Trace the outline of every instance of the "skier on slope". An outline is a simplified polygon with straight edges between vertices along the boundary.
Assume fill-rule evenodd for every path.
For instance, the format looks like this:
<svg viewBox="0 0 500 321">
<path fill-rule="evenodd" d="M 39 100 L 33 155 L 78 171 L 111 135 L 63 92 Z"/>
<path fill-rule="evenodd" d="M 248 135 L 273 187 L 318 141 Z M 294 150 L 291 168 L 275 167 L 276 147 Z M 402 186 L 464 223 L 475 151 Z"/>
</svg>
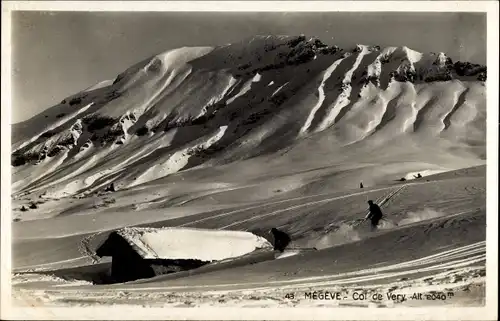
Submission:
<svg viewBox="0 0 500 321">
<path fill-rule="evenodd" d="M 274 240 L 274 250 L 279 250 L 277 251 L 283 252 L 287 246 L 288 246 L 291 241 L 291 240 L 290 236 L 286 233 L 275 228 L 271 228 L 271 233 L 273 234 Z"/>
<path fill-rule="evenodd" d="M 382 218 L 383 215 L 381 210 L 380 207 L 371 200 L 368 201 L 369 207 L 369 211 L 371 212 L 367 215 L 366 219 L 370 219 L 371 220 L 371 224 L 372 230 L 376 230 L 379 223 L 379 222 Z"/>
</svg>

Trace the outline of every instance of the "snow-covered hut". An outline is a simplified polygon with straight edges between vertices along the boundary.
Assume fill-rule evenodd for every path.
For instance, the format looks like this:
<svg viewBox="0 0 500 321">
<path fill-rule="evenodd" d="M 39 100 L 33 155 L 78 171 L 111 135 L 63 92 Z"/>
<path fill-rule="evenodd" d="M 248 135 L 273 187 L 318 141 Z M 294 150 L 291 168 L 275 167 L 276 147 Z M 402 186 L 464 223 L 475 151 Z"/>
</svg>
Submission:
<svg viewBox="0 0 500 321">
<path fill-rule="evenodd" d="M 252 252 L 258 249 L 267 248 L 272 249 L 272 245 L 265 239 L 249 232 L 239 231 L 212 230 L 188 228 L 125 228 L 112 232 L 96 251 L 98 257 L 112 257 L 111 272 L 111 282 L 125 282 L 158 275 L 196 268 L 211 262 L 238 257 Z"/>
</svg>

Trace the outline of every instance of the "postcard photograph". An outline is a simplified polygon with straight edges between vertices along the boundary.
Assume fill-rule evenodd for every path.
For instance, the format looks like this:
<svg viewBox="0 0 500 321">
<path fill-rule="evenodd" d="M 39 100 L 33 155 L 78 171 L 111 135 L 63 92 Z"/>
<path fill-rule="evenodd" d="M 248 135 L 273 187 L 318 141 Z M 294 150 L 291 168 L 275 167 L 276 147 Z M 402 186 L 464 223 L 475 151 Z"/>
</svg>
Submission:
<svg viewBox="0 0 500 321">
<path fill-rule="evenodd" d="M 498 105 L 488 99 L 498 88 L 498 65 L 489 66 L 491 47 L 498 55 L 498 43 L 488 42 L 498 31 L 487 29 L 493 19 L 485 1 L 458 11 L 429 10 L 421 3 L 421 10 L 394 11 L 378 2 L 351 10 L 331 5 L 313 10 L 292 10 L 293 6 L 272 2 L 281 9 L 265 10 L 266 2 L 257 3 L 252 10 L 221 10 L 225 2 L 218 2 L 215 10 L 179 10 L 175 3 L 137 12 L 130 4 L 76 2 L 75 8 L 56 2 L 39 7 L 34 3 L 12 3 L 8 12 L 10 36 L 9 48 L 2 46 L 2 69 L 4 73 L 4 52 L 9 49 L 9 73 L 1 78 L 10 77 L 8 101 L 2 99 L 2 128 L 11 139 L 2 138 L 2 205 L 2 225 L 2 274 L 8 274 L 9 304 L 16 309 L 96 308 L 137 309 L 160 308 L 167 311 L 201 311 L 201 318 L 255 318 L 244 309 L 284 311 L 265 318 L 295 319 L 294 310 L 341 309 L 346 318 L 357 317 L 351 311 L 390 313 L 391 309 L 406 309 L 398 317 L 411 316 L 412 311 L 427 311 L 420 318 L 434 318 L 433 307 L 460 316 L 459 308 L 476 308 L 492 315 L 484 310 L 497 285 L 486 281 L 498 268 L 490 269 L 489 251 L 497 252 L 496 243 L 488 243 L 497 233 L 489 217 L 497 215 L 496 200 L 497 169 L 498 137 L 490 137 L 490 124 L 497 127 Z M 203 315 L 203 309 L 240 308 L 239 314 Z M 481 317 L 476 312 L 462 315 L 469 319 Z M 9 176 L 10 186 L 4 188 L 4 173 Z"/>
</svg>

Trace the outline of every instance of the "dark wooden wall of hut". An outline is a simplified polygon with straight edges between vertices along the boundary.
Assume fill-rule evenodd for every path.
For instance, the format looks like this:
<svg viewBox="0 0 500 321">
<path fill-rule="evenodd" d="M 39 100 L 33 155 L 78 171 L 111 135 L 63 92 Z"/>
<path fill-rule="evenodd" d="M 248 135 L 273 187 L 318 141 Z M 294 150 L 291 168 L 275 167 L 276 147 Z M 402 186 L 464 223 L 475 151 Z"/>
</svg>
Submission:
<svg viewBox="0 0 500 321">
<path fill-rule="evenodd" d="M 104 283 L 121 283 L 141 279 L 150 278 L 159 275 L 178 272 L 193 269 L 209 263 L 205 261 L 189 259 L 180 259 L 176 260 L 168 259 L 145 259 L 139 255 L 129 243 L 116 232 L 112 232 L 104 243 L 97 249 L 96 254 L 101 257 L 107 256 L 112 257 L 110 279 Z"/>
<path fill-rule="evenodd" d="M 109 283 L 120 283 L 135 280 L 142 278 L 149 278 L 155 276 L 154 269 L 135 251 L 131 245 L 116 232 L 112 232 L 104 243 L 97 249 L 96 254 L 101 257 L 106 256 L 112 257 L 111 272 Z"/>
</svg>

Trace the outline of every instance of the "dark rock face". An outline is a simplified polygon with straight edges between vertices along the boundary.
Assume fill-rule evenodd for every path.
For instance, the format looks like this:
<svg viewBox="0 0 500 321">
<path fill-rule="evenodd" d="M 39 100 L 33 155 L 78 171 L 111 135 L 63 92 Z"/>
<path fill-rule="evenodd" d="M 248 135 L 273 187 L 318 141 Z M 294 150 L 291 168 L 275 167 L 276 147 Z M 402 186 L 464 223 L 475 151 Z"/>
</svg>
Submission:
<svg viewBox="0 0 500 321">
<path fill-rule="evenodd" d="M 146 135 L 149 131 L 149 129 L 145 126 L 140 127 L 136 132 L 137 137 L 138 136 L 142 136 Z"/>
<path fill-rule="evenodd" d="M 326 55 L 332 55 L 338 52 L 339 50 L 340 49 L 336 46 L 332 46 L 334 47 L 328 47 L 320 48 L 319 51 L 321 54 Z"/>
<path fill-rule="evenodd" d="M 428 76 L 423 80 L 426 82 L 445 81 L 448 81 L 453 79 L 452 75 L 450 71 L 446 71 L 444 72 L 439 74 Z"/>
<path fill-rule="evenodd" d="M 286 93 L 284 92 L 280 92 L 268 99 L 268 100 L 276 106 L 279 106 L 283 104 L 288 98 Z"/>
<path fill-rule="evenodd" d="M 67 147 L 74 145 L 76 142 L 74 137 L 72 136 L 74 135 L 69 135 L 65 137 L 58 142 L 58 145 L 62 146 Z"/>
<path fill-rule="evenodd" d="M 110 128 L 101 138 L 101 143 L 107 143 L 112 142 L 116 140 L 116 138 L 121 137 L 124 135 L 124 132 L 122 128 L 120 127 L 116 127 L 118 128 Z"/>
<path fill-rule="evenodd" d="M 11 164 L 15 167 L 24 165 L 31 162 L 38 160 L 39 156 L 38 154 L 32 153 L 28 153 L 22 154 L 18 153 L 14 153 L 12 156 Z"/>
<path fill-rule="evenodd" d="M 286 42 L 285 46 L 289 47 L 289 50 L 277 52 L 273 63 L 265 65 L 256 66 L 254 67 L 251 62 L 241 64 L 236 68 L 241 71 L 247 71 L 248 75 L 271 70 L 276 70 L 281 69 L 287 66 L 295 66 L 310 62 L 318 55 L 332 55 L 338 52 L 339 48 L 335 46 L 330 47 L 322 42 L 321 40 L 313 38 L 307 41 L 305 36 L 298 36 Z M 265 52 L 270 52 L 283 45 L 273 45 L 265 44 Z"/>
<path fill-rule="evenodd" d="M 47 156 L 49 157 L 53 157 L 60 153 L 63 149 L 61 146 L 57 145 L 51 149 L 48 153 Z"/>
<path fill-rule="evenodd" d="M 113 100 L 116 99 L 121 96 L 121 93 L 115 90 L 111 91 L 106 95 L 106 97 L 108 100 L 108 102 Z"/>
<path fill-rule="evenodd" d="M 82 94 L 82 95 L 75 97 L 74 96 L 71 100 L 70 98 L 69 105 L 71 106 L 76 105 L 82 103 L 82 101 L 89 95 L 85 94 Z"/>
<path fill-rule="evenodd" d="M 486 71 L 479 73 L 477 77 L 477 80 L 482 81 L 483 81 L 483 82 L 487 80 L 487 76 Z"/>
<path fill-rule="evenodd" d="M 369 85 L 367 84 L 372 83 L 375 85 L 378 85 L 379 81 L 379 79 L 376 75 L 366 76 L 366 75 L 361 78 L 361 82 L 365 85 Z"/>
<path fill-rule="evenodd" d="M 316 39 L 311 41 L 305 41 L 305 37 L 299 37 L 292 43 L 297 44 L 292 47 L 286 58 L 286 64 L 291 65 L 296 65 L 305 63 L 311 61 L 315 57 L 317 53 L 319 48 L 323 48 L 328 47 L 320 41 Z"/>
<path fill-rule="evenodd" d="M 288 41 L 287 43 L 290 48 L 292 48 L 296 46 L 300 43 L 306 40 L 306 37 L 303 35 L 301 35 L 294 39 Z"/>
<path fill-rule="evenodd" d="M 462 62 L 458 61 L 453 65 L 456 73 L 460 76 L 474 76 L 479 74 L 484 73 L 484 78 L 486 78 L 486 73 L 487 69 L 486 66 L 481 65 L 477 64 L 473 64 L 468 62 Z"/>
<path fill-rule="evenodd" d="M 395 80 L 399 82 L 409 82 L 414 83 L 417 78 L 417 75 L 415 71 L 411 70 L 406 70 L 398 73 L 396 72 L 395 71 L 393 75 Z"/>
<path fill-rule="evenodd" d="M 357 53 L 362 51 L 362 48 L 360 46 L 356 46 L 352 51 L 353 53 Z"/>
<path fill-rule="evenodd" d="M 71 135 L 69 135 L 58 141 L 56 145 L 49 150 L 46 154 L 46 156 L 51 157 L 53 157 L 57 155 L 62 151 L 66 149 L 70 149 L 74 146 L 76 142 L 74 137 Z M 43 160 L 45 157 L 45 153 L 41 153 L 41 156 Z M 40 157 L 39 160 L 41 160 Z"/>
<path fill-rule="evenodd" d="M 80 104 L 82 100 L 79 96 L 78 98 L 74 98 L 70 100 L 69 104 L 72 106 L 73 105 Z"/>
<path fill-rule="evenodd" d="M 91 140 L 87 140 L 82 146 L 83 149 L 88 148 L 90 147 L 92 143 Z"/>
<path fill-rule="evenodd" d="M 92 133 L 90 140 L 94 142 L 96 141 L 101 143 L 102 146 L 108 143 L 113 142 L 119 144 L 124 142 L 118 141 L 117 142 L 117 138 L 123 138 L 125 134 L 123 129 L 118 122 L 118 120 L 111 117 L 98 115 L 96 114 L 91 114 L 82 119 L 82 123 L 86 125 L 88 132 Z M 123 123 L 124 119 L 120 122 Z"/>
<path fill-rule="evenodd" d="M 160 59 L 156 58 L 154 58 L 148 66 L 147 71 L 149 72 L 156 73 L 160 71 L 161 70 L 162 62 Z"/>
<path fill-rule="evenodd" d="M 94 114 L 92 115 L 86 116 L 82 121 L 86 126 L 87 124 L 87 129 L 89 132 L 93 132 L 104 128 L 110 126 L 116 122 L 113 118 L 105 116 L 101 116 Z"/>
</svg>

